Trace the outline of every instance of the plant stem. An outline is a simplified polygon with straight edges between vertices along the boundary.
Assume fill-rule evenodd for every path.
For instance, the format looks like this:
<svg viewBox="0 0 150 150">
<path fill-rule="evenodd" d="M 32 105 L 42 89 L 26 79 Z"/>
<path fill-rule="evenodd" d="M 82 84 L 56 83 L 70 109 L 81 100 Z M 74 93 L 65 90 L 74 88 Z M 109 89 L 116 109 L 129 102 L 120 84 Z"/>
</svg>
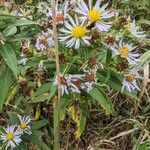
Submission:
<svg viewBox="0 0 150 150">
<path fill-rule="evenodd" d="M 59 123 L 60 117 L 61 101 L 61 97 L 60 84 L 61 86 L 60 81 L 60 71 L 59 56 L 58 43 L 57 28 L 56 21 L 56 17 L 55 6 L 56 8 L 55 0 L 51 0 L 52 13 L 53 25 L 54 45 L 55 45 L 54 49 L 55 47 L 55 53 L 56 69 L 57 80 L 58 88 L 58 96 L 56 102 L 55 100 L 54 111 L 54 150 L 60 150 L 59 134 Z"/>
</svg>

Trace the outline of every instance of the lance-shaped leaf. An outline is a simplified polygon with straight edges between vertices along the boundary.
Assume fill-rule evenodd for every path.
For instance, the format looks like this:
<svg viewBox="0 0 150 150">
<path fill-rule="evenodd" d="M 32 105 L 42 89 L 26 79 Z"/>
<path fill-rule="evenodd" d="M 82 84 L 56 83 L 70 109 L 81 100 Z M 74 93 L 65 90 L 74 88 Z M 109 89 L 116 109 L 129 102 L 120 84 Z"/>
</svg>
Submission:
<svg viewBox="0 0 150 150">
<path fill-rule="evenodd" d="M 2 112 L 3 106 L 3 105 L 5 102 L 6 97 L 12 82 L 12 75 L 11 70 L 7 67 L 5 68 L 4 69 L 1 75 L 0 76 L 0 82 L 1 80 L 0 89 L 0 114 Z"/>
<path fill-rule="evenodd" d="M 38 25 L 38 23 L 34 21 L 30 20 L 17 20 L 14 22 L 14 26 L 25 26 L 34 25 Z"/>
<path fill-rule="evenodd" d="M 16 19 L 16 16 L 6 14 L 2 13 L 0 13 L 0 20 L 5 20 Z"/>
<path fill-rule="evenodd" d="M 89 93 L 91 97 L 95 100 L 105 109 L 107 115 L 108 114 L 113 114 L 114 112 L 113 111 L 115 110 L 111 109 L 114 107 L 112 107 L 112 103 L 105 98 L 107 97 L 104 97 L 103 93 L 100 92 L 97 88 L 93 87 L 93 88 Z"/>
<path fill-rule="evenodd" d="M 2 45 L 0 45 L 0 53 L 5 61 L 6 63 L 13 72 L 13 73 L 17 79 L 18 73 L 18 65 L 16 55 L 12 47 L 10 46 L 12 45 L 6 44 Z"/>
</svg>

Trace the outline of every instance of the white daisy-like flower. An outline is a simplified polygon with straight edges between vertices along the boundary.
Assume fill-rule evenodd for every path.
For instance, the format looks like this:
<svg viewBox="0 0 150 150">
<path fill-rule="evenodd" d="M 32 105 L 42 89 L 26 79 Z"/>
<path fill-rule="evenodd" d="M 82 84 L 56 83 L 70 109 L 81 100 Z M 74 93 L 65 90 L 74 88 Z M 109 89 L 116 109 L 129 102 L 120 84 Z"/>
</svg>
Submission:
<svg viewBox="0 0 150 150">
<path fill-rule="evenodd" d="M 85 70 L 84 79 L 85 77 L 85 83 L 82 84 L 82 88 L 85 89 L 83 88 L 87 89 L 88 94 L 93 88 L 93 85 L 97 82 L 96 73 L 90 70 Z"/>
<path fill-rule="evenodd" d="M 111 50 L 115 52 L 116 55 L 119 55 L 124 58 L 128 60 L 126 61 L 130 62 L 128 63 L 133 65 L 136 64 L 137 60 L 137 56 L 138 58 L 139 54 L 131 51 L 135 50 L 137 47 L 138 46 L 133 46 L 133 44 L 128 44 L 123 42 L 123 40 L 122 38 L 119 42 L 119 44 L 115 44 L 112 46 L 108 46 Z"/>
<path fill-rule="evenodd" d="M 140 89 L 137 84 L 137 79 L 141 79 L 141 78 L 138 72 L 137 72 L 133 70 L 132 69 L 129 73 L 124 75 L 124 80 L 123 78 L 122 85 L 123 85 L 122 88 L 122 93 L 125 89 L 126 90 L 130 92 L 135 91 L 135 89 L 139 90 L 140 92 Z"/>
<path fill-rule="evenodd" d="M 64 24 L 66 28 L 65 30 L 64 28 L 59 30 L 63 33 L 65 33 L 60 35 L 60 40 L 61 42 L 65 42 L 67 48 L 68 47 L 75 47 L 73 48 L 78 49 L 80 47 L 80 43 L 82 40 L 85 44 L 89 45 L 90 44 L 89 41 L 91 38 L 91 36 L 87 35 L 88 31 L 86 28 L 85 24 L 84 26 L 84 21 L 81 23 L 79 23 L 79 18 L 78 20 L 77 16 L 75 16 L 75 22 L 69 15 L 69 20 L 70 24 L 67 22 L 64 23 Z"/>
<path fill-rule="evenodd" d="M 111 26 L 111 22 L 107 22 L 104 20 L 110 18 L 114 16 L 114 13 L 110 12 L 111 11 L 106 10 L 106 8 L 108 5 L 108 4 L 107 2 L 104 6 L 100 7 L 101 3 L 101 0 L 97 0 L 94 6 L 92 6 L 92 1 L 90 0 L 88 2 L 88 7 L 86 4 L 84 1 L 85 0 L 80 0 L 80 5 L 79 3 L 78 7 L 74 10 L 78 13 L 82 15 L 81 20 L 88 20 L 90 24 L 91 23 L 95 23 L 95 26 L 97 30 L 102 31 L 107 31 Z"/>
<path fill-rule="evenodd" d="M 147 37 L 146 36 L 144 33 L 144 31 L 139 31 L 140 27 L 139 29 L 139 26 L 136 26 L 135 21 L 134 19 L 133 21 L 129 22 L 129 30 L 133 36 L 139 39 Z"/>
<path fill-rule="evenodd" d="M 31 10 L 27 9 L 23 7 L 21 8 L 17 9 L 19 10 L 14 10 L 13 13 L 15 15 L 21 17 L 21 19 L 24 19 L 22 20 L 27 19 L 28 19 L 32 20 L 33 18 L 31 14 Z"/>
<path fill-rule="evenodd" d="M 61 95 L 62 95 L 66 94 L 64 93 L 69 94 L 68 91 L 68 83 L 70 83 L 70 78 L 69 80 L 68 75 L 64 75 L 60 74 L 60 85 Z M 58 80 L 56 76 L 54 84 L 57 85 L 58 85 Z"/>
<path fill-rule="evenodd" d="M 7 128 L 4 128 L 5 133 L 2 133 L 2 135 L 0 135 L 0 140 L 4 143 L 5 147 L 6 150 L 9 148 L 11 148 L 11 150 L 12 150 L 18 146 L 20 144 L 21 140 L 21 132 L 19 128 L 15 129 L 17 128 L 14 126 L 7 126 Z"/>
<path fill-rule="evenodd" d="M 68 1 L 64 2 L 63 6 L 62 4 L 60 9 L 60 6 L 59 8 L 58 0 L 57 0 L 55 9 L 56 15 L 56 21 L 58 25 L 59 23 L 62 24 L 68 17 L 68 9 L 69 11 L 68 6 Z M 48 7 L 47 7 L 45 11 L 44 12 L 46 16 L 46 17 L 51 19 L 52 17 L 52 9 Z"/>
<path fill-rule="evenodd" d="M 28 124 L 32 121 L 31 120 L 29 116 L 22 116 L 24 117 L 19 117 L 20 123 L 19 128 L 22 134 L 25 133 L 29 135 L 32 134 L 31 130 L 31 126 Z"/>
<path fill-rule="evenodd" d="M 42 32 L 37 38 L 36 45 L 35 46 L 39 51 L 43 51 L 47 49 L 47 47 L 52 47 L 54 44 L 53 35 L 53 31 L 50 29 L 49 28 L 47 32 Z"/>
</svg>

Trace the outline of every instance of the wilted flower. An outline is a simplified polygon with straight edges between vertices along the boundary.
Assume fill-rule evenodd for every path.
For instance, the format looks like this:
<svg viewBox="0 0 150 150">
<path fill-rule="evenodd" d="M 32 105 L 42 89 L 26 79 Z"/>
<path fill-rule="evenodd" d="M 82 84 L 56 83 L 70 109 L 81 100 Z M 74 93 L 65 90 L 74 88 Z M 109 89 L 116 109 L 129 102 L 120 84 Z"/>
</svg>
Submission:
<svg viewBox="0 0 150 150">
<path fill-rule="evenodd" d="M 79 23 L 79 21 L 76 15 L 75 17 L 75 21 L 69 16 L 70 25 L 68 22 L 65 22 L 65 26 L 67 29 L 67 30 L 63 28 L 64 29 L 60 29 L 61 32 L 65 34 L 60 36 L 60 41 L 66 42 L 65 43 L 67 48 L 68 47 L 75 47 L 73 48 L 78 49 L 80 46 L 80 42 L 83 41 L 88 45 L 90 44 L 89 41 L 91 37 L 87 35 L 88 32 L 85 25 L 84 26 L 84 21 L 81 23 Z"/>
<path fill-rule="evenodd" d="M 134 64 L 136 64 L 137 58 L 139 55 L 138 53 L 131 52 L 138 46 L 133 46 L 133 44 L 128 44 L 123 42 L 122 39 L 120 40 L 118 45 L 116 44 L 112 46 L 109 46 L 110 49 L 115 52 L 116 55 L 119 55 L 124 58 L 127 59 L 128 62 L 133 65 Z"/>
<path fill-rule="evenodd" d="M 137 72 L 133 70 L 132 69 L 129 73 L 124 75 L 124 80 L 123 78 L 122 85 L 123 85 L 122 88 L 122 93 L 125 89 L 130 92 L 131 92 L 135 90 L 135 89 L 140 90 L 140 89 L 137 84 L 137 79 L 140 79 L 141 78 L 138 72 Z"/>
<path fill-rule="evenodd" d="M 92 6 L 92 2 L 93 1 L 89 0 L 88 7 L 86 4 L 84 1 L 85 0 L 81 0 L 79 5 L 78 6 L 78 7 L 74 10 L 78 13 L 82 15 L 81 20 L 88 20 L 90 24 L 91 23 L 95 23 L 95 27 L 100 31 L 107 31 L 111 26 L 111 22 L 105 22 L 104 19 L 110 18 L 115 15 L 113 14 L 115 13 L 111 13 L 111 12 L 106 10 L 106 8 L 108 5 L 108 4 L 107 2 L 104 6 L 100 7 L 101 1 L 102 0 L 97 0 L 94 6 Z"/>
<path fill-rule="evenodd" d="M 90 57 L 86 63 L 85 67 L 83 68 L 86 69 L 87 68 L 93 72 L 96 72 L 98 70 L 96 69 L 103 68 L 103 66 L 96 58 L 92 57 L 91 58 Z"/>
<path fill-rule="evenodd" d="M 139 39 L 141 38 L 145 38 L 146 36 L 144 33 L 144 31 L 139 31 L 140 27 L 138 26 L 136 26 L 135 18 L 133 21 L 130 16 L 127 18 L 127 22 L 128 22 L 126 26 L 129 31 L 132 35 L 133 36 Z"/>
<path fill-rule="evenodd" d="M 70 80 L 69 79 L 70 83 L 69 81 L 68 86 L 70 86 L 70 88 L 72 91 L 73 92 L 77 93 L 81 93 L 80 89 L 81 87 L 81 83 L 83 82 L 81 82 L 83 79 L 83 75 L 78 74 L 74 74 L 74 75 L 69 74 L 68 76 Z"/>
<path fill-rule="evenodd" d="M 117 41 L 119 40 L 117 36 L 108 36 L 106 40 L 107 45 L 113 46 L 116 42 Z"/>
<path fill-rule="evenodd" d="M 25 117 L 27 116 L 22 116 L 24 117 L 19 117 L 20 123 L 19 128 L 22 134 L 25 133 L 29 134 L 28 135 L 32 134 L 31 130 L 31 126 L 29 124 L 31 120 L 29 116 Z"/>
<path fill-rule="evenodd" d="M 59 8 L 58 1 L 57 1 L 55 10 L 56 14 L 56 22 L 59 23 L 63 23 L 68 17 L 68 12 L 67 14 L 68 10 L 68 2 L 67 1 L 63 4 L 61 8 Z M 52 18 L 52 9 L 48 7 L 47 7 L 45 11 L 44 12 L 46 16 L 46 17 L 51 18 Z"/>
<path fill-rule="evenodd" d="M 21 42 L 22 52 L 20 56 L 22 57 L 20 58 L 22 59 L 18 60 L 18 64 L 22 65 L 26 65 L 27 61 L 29 60 L 28 57 L 29 50 L 30 46 L 30 40 L 28 39 L 22 39 Z"/>
<path fill-rule="evenodd" d="M 9 148 L 13 149 L 12 150 L 18 146 L 21 141 L 21 137 L 20 139 L 21 135 L 21 132 L 19 128 L 17 130 L 15 126 L 7 126 L 7 128 L 4 128 L 5 133 L 2 133 L 2 135 L 0 135 L 0 140 L 2 140 L 3 144 L 4 142 L 5 148 L 7 150 Z"/>
<path fill-rule="evenodd" d="M 68 75 L 64 75 L 60 74 L 60 85 L 61 95 L 62 95 L 66 94 L 64 93 L 69 94 L 68 91 L 68 84 L 70 81 L 69 82 L 70 78 L 69 80 Z M 56 85 L 58 85 L 58 81 L 57 76 L 54 83 Z"/>
<path fill-rule="evenodd" d="M 47 49 L 47 47 L 50 47 L 54 45 L 53 36 L 52 38 L 53 34 L 53 31 L 50 29 L 49 28 L 47 32 L 42 32 L 37 38 L 36 45 L 35 46 L 39 51 L 43 51 Z"/>
<path fill-rule="evenodd" d="M 96 73 L 92 71 L 87 70 L 87 72 L 86 70 L 84 75 L 85 81 L 86 82 L 82 84 L 82 87 L 83 89 L 86 88 L 88 93 L 93 89 L 94 82 L 95 84 L 97 82 Z"/>
<path fill-rule="evenodd" d="M 22 38 L 21 43 L 22 48 L 29 48 L 30 44 L 30 40 L 28 39 L 23 39 Z"/>
</svg>

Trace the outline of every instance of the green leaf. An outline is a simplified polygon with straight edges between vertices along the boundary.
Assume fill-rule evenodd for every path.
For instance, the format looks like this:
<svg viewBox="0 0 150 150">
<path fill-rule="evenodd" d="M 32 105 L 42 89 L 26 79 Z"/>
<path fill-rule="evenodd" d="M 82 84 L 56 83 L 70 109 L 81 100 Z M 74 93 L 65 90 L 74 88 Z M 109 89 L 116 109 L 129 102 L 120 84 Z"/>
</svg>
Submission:
<svg viewBox="0 0 150 150">
<path fill-rule="evenodd" d="M 109 65 L 111 61 L 112 55 L 112 51 L 111 50 L 107 50 L 106 63 L 106 65 Z"/>
<path fill-rule="evenodd" d="M 16 26 L 25 26 L 34 25 L 38 25 L 38 23 L 34 21 L 30 20 L 19 20 L 15 21 L 13 25 Z"/>
<path fill-rule="evenodd" d="M 140 70 L 143 66 L 144 65 L 149 64 L 150 62 L 150 51 L 148 51 L 141 55 L 140 59 L 139 57 L 139 60 L 135 66 L 136 70 Z"/>
<path fill-rule="evenodd" d="M 12 82 L 12 74 L 9 68 L 7 66 L 3 71 L 1 75 L 0 76 L 0 82 L 1 80 L 0 89 L 0 114 L 2 112 L 3 106 L 4 103 L 8 92 Z"/>
<path fill-rule="evenodd" d="M 12 45 L 6 44 L 2 45 L 0 45 L 0 53 L 4 59 L 6 63 L 13 72 L 16 78 L 17 78 L 18 74 L 18 65 L 16 55 L 14 51 L 11 46 Z"/>
<path fill-rule="evenodd" d="M 17 30 L 16 26 L 8 26 L 3 32 L 5 36 L 10 36 L 14 35 L 17 31 Z"/>
<path fill-rule="evenodd" d="M 113 114 L 114 113 L 112 109 L 112 105 L 111 102 L 109 102 L 97 88 L 93 87 L 93 88 L 89 93 L 90 96 L 95 100 L 106 110 L 106 114 Z"/>
<path fill-rule="evenodd" d="M 45 83 L 47 84 L 43 84 L 41 87 L 40 86 L 34 94 L 34 97 L 38 96 L 50 91 L 50 83 Z"/>
<path fill-rule="evenodd" d="M 0 20 L 6 20 L 15 19 L 16 17 L 16 16 L 4 14 L 3 13 L 1 14 L 0 12 Z"/>
<path fill-rule="evenodd" d="M 150 20 L 145 19 L 141 19 L 137 22 L 140 24 L 145 24 L 150 25 Z"/>
<path fill-rule="evenodd" d="M 50 92 L 48 96 L 48 103 L 50 100 L 55 94 L 57 90 L 57 86 L 55 85 L 53 85 L 53 81 L 50 87 Z"/>
<path fill-rule="evenodd" d="M 26 144 L 23 142 L 20 143 L 22 144 L 18 144 L 20 145 L 16 147 L 15 150 L 28 150 L 28 148 L 27 144 Z"/>
<path fill-rule="evenodd" d="M 7 95 L 5 104 L 7 105 L 10 101 L 12 98 L 13 100 L 13 98 L 16 94 L 18 92 L 19 86 L 18 84 L 13 84 L 15 85 L 11 86 Z"/>
<path fill-rule="evenodd" d="M 48 124 L 48 120 L 46 119 L 41 120 L 36 122 L 34 122 L 31 124 L 33 129 L 39 129 L 43 127 Z"/>
<path fill-rule="evenodd" d="M 26 136 L 26 138 L 25 139 L 31 142 L 37 146 L 42 150 L 50 150 L 50 149 L 47 145 L 42 139 L 41 137 L 43 134 L 43 132 L 38 131 L 34 130 L 30 136 Z"/>
<path fill-rule="evenodd" d="M 109 85 L 110 87 L 116 90 L 121 92 L 122 88 L 121 78 L 120 74 L 119 74 L 116 72 L 109 68 L 108 68 L 106 69 L 100 70 L 97 74 L 98 79 L 103 83 L 105 81 L 106 83 L 105 84 Z M 136 99 L 134 100 L 139 100 L 139 99 L 136 94 L 132 92 L 124 91 L 124 94 L 131 97 L 132 98 Z M 106 82 L 107 78 L 107 75 L 108 69 L 110 69 L 110 77 L 108 81 Z"/>
</svg>

